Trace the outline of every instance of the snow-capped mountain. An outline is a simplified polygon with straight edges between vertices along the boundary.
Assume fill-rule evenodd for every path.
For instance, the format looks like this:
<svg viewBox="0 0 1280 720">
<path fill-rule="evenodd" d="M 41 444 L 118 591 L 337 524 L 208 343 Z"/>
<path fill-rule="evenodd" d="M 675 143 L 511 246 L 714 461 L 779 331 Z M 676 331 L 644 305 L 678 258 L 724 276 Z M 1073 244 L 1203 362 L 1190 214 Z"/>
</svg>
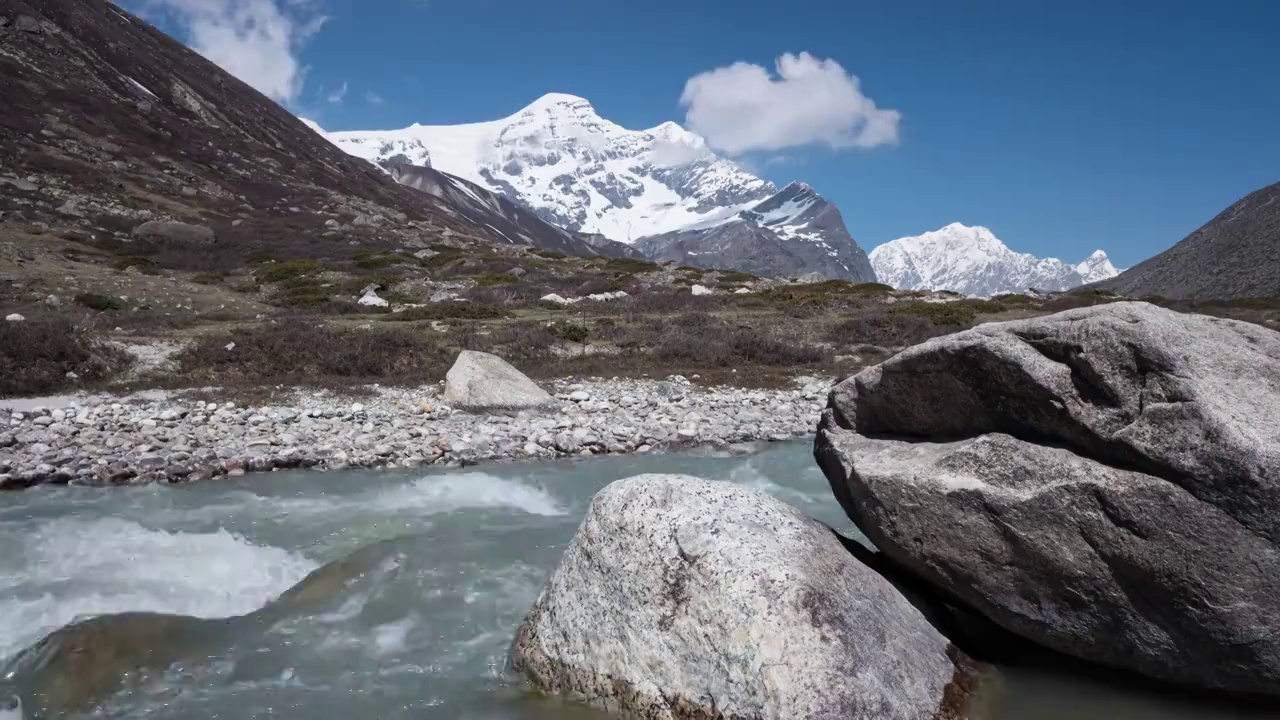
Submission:
<svg viewBox="0 0 1280 720">
<path fill-rule="evenodd" d="M 806 188 L 809 204 L 801 207 L 793 196 L 712 152 L 699 136 L 670 121 L 646 130 L 628 130 L 599 116 L 587 100 L 566 94 L 548 94 L 511 116 L 495 121 L 449 126 L 414 125 L 400 130 L 321 133 L 348 153 L 379 163 L 403 163 L 434 168 L 478 185 L 530 209 L 549 222 L 574 232 L 593 233 L 640 247 L 662 246 L 664 259 L 758 272 L 766 266 L 860 280 L 873 279 L 865 254 L 850 237 L 835 207 Z M 749 225 L 755 243 L 746 253 L 696 249 L 714 229 L 722 245 L 732 236 L 741 236 Z M 756 258 L 754 262 L 742 262 L 743 254 Z M 639 242 L 657 235 L 663 240 Z"/>
<path fill-rule="evenodd" d="M 850 237 L 837 208 L 804 183 L 792 183 L 771 197 L 728 218 L 706 221 L 689 228 L 642 239 L 635 245 L 649 258 L 711 268 L 734 268 L 765 276 L 794 276 L 815 272 L 830 277 L 862 282 L 875 282 L 876 276 L 867 256 Z"/>
<path fill-rule="evenodd" d="M 640 253 L 628 245 L 566 230 L 547 222 L 528 209 L 478 185 L 431 168 L 398 163 L 388 163 L 385 168 L 397 182 L 432 195 L 444 201 L 441 209 L 488 231 L 491 236 L 515 245 L 528 245 L 576 256 L 641 257 Z"/>
<path fill-rule="evenodd" d="M 880 281 L 900 289 L 927 290 L 948 290 L 974 296 L 989 296 L 1002 293 L 1017 293 L 1027 290 L 1062 291 L 1119 274 L 1102 249 L 1096 251 L 1079 264 L 1071 265 L 1054 258 L 1039 258 L 1028 253 L 1015 252 L 1002 243 L 988 228 L 954 223 L 939 230 L 912 237 L 904 237 L 876 247 L 870 254 L 871 263 Z"/>
<path fill-rule="evenodd" d="M 570 230 L 598 233 L 623 242 L 735 213 L 777 192 L 771 184 L 714 155 L 700 137 L 670 122 L 643 131 L 628 130 L 600 117 L 586 100 L 572 95 L 548 94 L 511 116 L 495 121 L 449 126 L 414 125 L 401 130 L 330 132 L 325 136 L 351 154 L 377 162 L 396 160 L 441 170 L 500 193 L 535 210 L 547 220 Z"/>
</svg>

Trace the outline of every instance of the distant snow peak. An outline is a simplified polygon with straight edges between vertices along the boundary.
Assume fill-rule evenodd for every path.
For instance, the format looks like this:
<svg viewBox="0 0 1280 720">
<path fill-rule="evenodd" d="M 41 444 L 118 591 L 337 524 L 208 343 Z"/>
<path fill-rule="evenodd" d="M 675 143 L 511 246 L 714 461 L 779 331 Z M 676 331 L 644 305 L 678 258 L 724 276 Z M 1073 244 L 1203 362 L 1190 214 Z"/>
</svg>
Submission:
<svg viewBox="0 0 1280 720">
<path fill-rule="evenodd" d="M 901 289 L 924 290 L 946 290 L 977 296 L 1022 292 L 1030 288 L 1048 291 L 1062 291 L 1117 275 L 1119 271 L 1112 265 L 1104 252 L 1100 249 L 1078 264 L 1070 265 L 1055 258 L 1042 258 L 1011 250 L 986 227 L 953 223 L 940 229 L 917 236 L 901 238 L 875 248 L 869 256 L 880 281 Z"/>
</svg>

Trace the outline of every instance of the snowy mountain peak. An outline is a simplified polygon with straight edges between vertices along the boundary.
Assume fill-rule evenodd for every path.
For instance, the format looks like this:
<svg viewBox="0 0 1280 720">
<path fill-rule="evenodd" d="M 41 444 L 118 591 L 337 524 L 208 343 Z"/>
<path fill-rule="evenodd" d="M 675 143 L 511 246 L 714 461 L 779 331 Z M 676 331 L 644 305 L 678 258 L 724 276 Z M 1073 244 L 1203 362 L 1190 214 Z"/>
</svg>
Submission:
<svg viewBox="0 0 1280 720">
<path fill-rule="evenodd" d="M 913 237 L 900 238 L 875 248 L 869 255 L 880 281 L 901 289 L 930 290 L 949 290 L 970 295 L 987 296 L 1002 293 L 1022 292 L 1030 288 L 1049 291 L 1060 291 L 1119 274 L 1101 250 L 1077 265 L 1069 265 L 1055 258 L 1042 258 L 1011 250 L 986 227 L 953 223 L 938 230 Z"/>
<path fill-rule="evenodd" d="M 474 183 L 532 209 L 545 220 L 569 230 L 600 234 L 627 243 L 646 235 L 667 232 L 712 219 L 731 216 L 777 192 L 775 186 L 711 152 L 703 138 L 670 121 L 649 130 L 629 130 L 600 117 L 585 99 L 562 93 L 550 93 L 503 119 L 462 125 L 444 126 L 413 125 L 402 130 L 330 132 L 325 136 L 347 152 L 378 163 L 395 160 L 433 167 Z"/>
<path fill-rule="evenodd" d="M 545 94 L 522 109 L 520 114 L 529 113 L 560 112 L 564 111 L 577 112 L 586 112 L 595 113 L 593 106 L 584 98 L 569 94 L 552 92 Z"/>
<path fill-rule="evenodd" d="M 1112 278 L 1122 271 L 1114 267 L 1106 253 L 1100 249 L 1095 251 L 1083 261 L 1074 267 L 1081 276 L 1086 284 Z"/>
</svg>

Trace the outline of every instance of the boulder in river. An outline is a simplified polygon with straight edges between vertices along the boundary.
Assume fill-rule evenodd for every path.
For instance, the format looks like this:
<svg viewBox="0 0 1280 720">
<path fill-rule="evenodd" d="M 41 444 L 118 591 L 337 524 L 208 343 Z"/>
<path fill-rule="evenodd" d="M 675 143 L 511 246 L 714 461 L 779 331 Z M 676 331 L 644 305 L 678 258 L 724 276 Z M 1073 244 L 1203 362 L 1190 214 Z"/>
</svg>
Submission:
<svg viewBox="0 0 1280 720">
<path fill-rule="evenodd" d="M 475 411 L 532 409 L 554 404 L 555 400 L 552 396 L 522 373 L 498 356 L 484 352 L 463 350 L 459 354 L 454 364 L 447 373 L 443 399 L 446 404 L 459 409 Z"/>
<path fill-rule="evenodd" d="M 816 440 L 815 453 L 845 511 L 886 555 L 928 583 L 1016 634 L 1083 659 L 1189 685 L 1253 693 L 1280 694 L 1280 438 L 1280 335 L 1257 325 L 1165 310 L 1145 303 L 1124 302 L 1069 311 L 1048 317 L 993 324 L 923 343 L 833 388 Z"/>
<path fill-rule="evenodd" d="M 512 666 L 543 691 L 563 695 L 624 716 L 674 720 L 678 718 L 775 718 L 907 720 L 961 717 L 972 686 L 971 664 L 890 582 L 857 560 L 830 529 L 763 493 L 726 483 L 684 476 L 644 475 L 614 482 L 597 494 L 560 564 L 519 629 L 512 650 Z"/>
</svg>

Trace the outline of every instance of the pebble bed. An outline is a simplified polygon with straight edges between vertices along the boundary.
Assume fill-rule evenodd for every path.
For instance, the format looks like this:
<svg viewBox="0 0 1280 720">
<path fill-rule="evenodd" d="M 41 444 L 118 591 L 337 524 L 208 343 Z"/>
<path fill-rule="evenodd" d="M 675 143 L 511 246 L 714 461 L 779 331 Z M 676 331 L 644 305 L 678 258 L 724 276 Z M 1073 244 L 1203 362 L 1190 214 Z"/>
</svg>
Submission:
<svg viewBox="0 0 1280 720">
<path fill-rule="evenodd" d="M 469 414 L 440 404 L 441 387 L 375 388 L 373 396 L 356 401 L 321 391 L 298 391 L 289 406 L 240 407 L 231 403 L 183 402 L 178 396 L 121 396 L 103 400 L 72 401 L 66 407 L 11 410 L 0 399 L 0 489 L 18 489 L 46 483 L 102 485 L 184 482 L 286 468 L 413 467 L 428 465 L 461 465 L 504 460 L 532 460 L 619 453 L 636 453 L 761 441 L 783 441 L 812 435 L 832 380 L 820 378 L 797 378 L 794 388 L 771 390 L 700 387 L 677 375 L 661 381 L 612 379 L 577 383 L 562 381 L 547 386 L 559 403 L 542 411 L 503 414 Z"/>
</svg>

